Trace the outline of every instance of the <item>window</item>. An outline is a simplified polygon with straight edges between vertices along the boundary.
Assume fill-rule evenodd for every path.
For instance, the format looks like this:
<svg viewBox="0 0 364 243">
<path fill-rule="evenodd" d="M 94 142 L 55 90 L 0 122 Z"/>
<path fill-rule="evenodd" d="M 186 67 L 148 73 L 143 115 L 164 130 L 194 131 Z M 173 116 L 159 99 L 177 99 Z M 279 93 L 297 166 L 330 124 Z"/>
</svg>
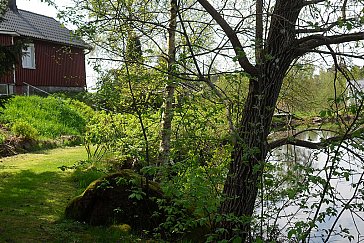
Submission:
<svg viewBox="0 0 364 243">
<path fill-rule="evenodd" d="M 22 63 L 22 67 L 25 68 L 31 69 L 35 69 L 35 51 L 34 44 L 27 44 L 25 49 L 23 49 Z"/>
</svg>

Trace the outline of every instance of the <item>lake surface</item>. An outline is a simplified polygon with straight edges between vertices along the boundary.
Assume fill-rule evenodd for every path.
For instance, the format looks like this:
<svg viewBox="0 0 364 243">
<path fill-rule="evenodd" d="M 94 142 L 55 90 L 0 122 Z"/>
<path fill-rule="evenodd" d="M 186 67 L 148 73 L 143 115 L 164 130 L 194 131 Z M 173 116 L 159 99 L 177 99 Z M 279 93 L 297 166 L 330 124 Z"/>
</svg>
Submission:
<svg viewBox="0 0 364 243">
<path fill-rule="evenodd" d="M 290 145 L 286 145 L 272 151 L 269 161 L 276 170 L 273 175 L 273 180 L 279 181 L 284 176 L 291 175 L 291 180 L 282 181 L 276 192 L 268 189 L 264 192 L 269 201 L 269 196 L 279 194 L 279 190 L 285 190 L 289 192 L 290 184 L 296 182 L 298 186 L 303 186 L 304 190 L 294 194 L 284 197 L 277 201 L 267 202 L 261 205 L 260 209 L 264 209 L 260 214 L 266 214 L 266 227 L 277 225 L 280 232 L 286 235 L 292 228 L 300 228 L 295 226 L 298 222 L 308 223 L 317 215 L 316 226 L 312 229 L 307 242 L 350 242 L 348 236 L 353 237 L 351 242 L 359 242 L 364 241 L 364 197 L 363 180 L 364 154 L 354 147 L 363 146 L 359 141 L 352 141 L 351 145 L 344 143 L 338 146 L 315 151 L 305 148 Z M 307 132 L 300 135 L 300 138 L 307 141 L 318 142 L 323 138 L 332 137 L 332 133 L 324 132 Z M 323 201 L 322 195 L 327 182 L 329 187 Z M 307 171 L 303 166 L 309 167 Z"/>
</svg>

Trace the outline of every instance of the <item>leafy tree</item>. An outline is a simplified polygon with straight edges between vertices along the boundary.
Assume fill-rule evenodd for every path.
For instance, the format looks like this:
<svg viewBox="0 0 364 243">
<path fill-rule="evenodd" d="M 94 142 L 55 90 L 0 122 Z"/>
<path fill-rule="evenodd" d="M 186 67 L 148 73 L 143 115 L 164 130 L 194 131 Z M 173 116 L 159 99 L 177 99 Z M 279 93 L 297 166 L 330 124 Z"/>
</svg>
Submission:
<svg viewBox="0 0 364 243">
<path fill-rule="evenodd" d="M 318 53 L 331 55 L 335 63 L 337 63 L 337 56 L 346 54 L 335 52 L 332 45 L 338 45 L 343 43 L 361 41 L 364 37 L 360 22 L 353 20 L 354 16 L 362 16 L 361 11 L 363 7 L 361 1 L 354 1 L 357 7 L 353 8 L 345 2 L 339 1 L 328 2 L 323 0 L 311 1 L 298 0 L 288 1 L 279 0 L 274 2 L 261 0 L 255 1 L 254 23 L 255 27 L 251 34 L 255 37 L 251 41 L 254 48 L 251 52 L 242 43 L 239 30 L 243 28 L 227 18 L 222 13 L 233 11 L 228 16 L 233 16 L 243 21 L 242 17 L 238 17 L 239 9 L 234 6 L 232 11 L 227 0 L 224 5 L 212 5 L 208 0 L 197 0 L 217 23 L 229 41 L 235 53 L 240 68 L 250 76 L 248 96 L 241 116 L 234 129 L 232 160 L 224 187 L 224 193 L 227 198 L 221 205 L 220 213 L 227 216 L 232 215 L 243 218 L 234 221 L 222 220 L 221 227 L 226 229 L 223 238 L 232 239 L 238 235 L 243 241 L 247 240 L 250 231 L 249 227 L 259 189 L 259 182 L 264 170 L 266 158 L 270 147 L 267 138 L 270 132 L 270 126 L 284 78 L 287 72 L 294 61 L 310 53 Z M 326 16 L 330 21 L 318 21 L 317 16 L 325 16 L 325 12 L 333 12 L 334 16 Z M 251 62 L 250 53 L 255 53 L 255 61 Z M 341 12 L 334 11 L 340 6 Z M 326 46 L 327 50 L 319 49 Z M 244 32 L 246 36 L 250 32 Z"/>
<path fill-rule="evenodd" d="M 347 80 L 345 76 L 341 74 L 338 75 L 336 85 L 333 81 L 335 78 L 335 69 L 332 68 L 316 70 L 316 74 L 313 65 L 307 64 L 309 65 L 296 65 L 291 68 L 284 79 L 277 106 L 278 109 L 289 112 L 304 115 L 312 115 L 316 116 L 321 111 L 330 108 L 335 97 L 335 93 L 340 94 L 345 93 L 346 85 Z M 361 76 L 357 68 L 354 67 L 346 70 L 347 75 L 351 77 L 353 81 L 357 79 L 355 76 Z"/>
<path fill-rule="evenodd" d="M 133 31 L 129 31 L 129 33 L 127 39 L 127 43 L 125 55 L 126 56 L 125 58 L 127 62 L 134 63 L 143 63 L 143 57 L 142 48 L 141 44 L 140 39 Z"/>
<path fill-rule="evenodd" d="M 129 76 L 125 69 L 117 70 L 110 70 L 104 73 L 101 78 L 97 83 L 98 89 L 95 95 L 94 99 L 98 108 L 117 113 L 127 113 L 131 114 L 135 113 L 133 105 L 133 99 L 130 94 L 130 90 L 128 82 L 129 78 L 133 80 L 132 87 L 134 94 L 134 96 L 137 107 L 145 111 L 153 110 L 154 111 L 159 110 L 162 103 L 162 95 L 159 93 L 162 88 L 159 80 L 163 80 L 163 76 L 160 75 L 152 70 L 149 70 L 142 67 L 129 67 Z"/>
<path fill-rule="evenodd" d="M 356 124 L 361 122 L 362 101 L 353 111 L 354 119 L 346 123 L 340 112 L 347 112 L 344 100 L 344 95 L 339 93 L 340 73 L 348 81 L 350 77 L 340 61 L 344 58 L 361 58 L 360 49 L 364 35 L 362 23 L 364 6 L 361 0 L 345 1 L 310 0 L 242 1 L 219 1 L 197 0 L 196 2 L 184 1 L 177 1 L 177 17 L 181 41 L 176 51 L 175 69 L 182 72 L 173 73 L 175 77 L 187 80 L 184 84 L 198 90 L 210 88 L 211 92 L 206 96 L 214 102 L 225 106 L 231 146 L 232 144 L 231 160 L 223 191 L 225 198 L 219 207 L 220 218 L 217 228 L 221 233 L 220 238 L 228 240 L 252 241 L 251 234 L 255 204 L 268 164 L 266 163 L 269 151 L 284 144 L 291 144 L 319 149 L 329 144 L 341 145 L 343 141 L 354 136 L 359 136 L 363 133 Z M 326 62 L 329 58 L 334 65 L 333 76 L 327 79 L 333 81 L 334 95 L 332 102 L 334 111 L 322 113 L 337 121 L 343 133 L 337 133 L 334 139 L 327 139 L 318 143 L 303 141 L 296 136 L 269 141 L 268 137 L 271 131 L 271 123 L 280 95 L 284 98 L 285 85 L 292 84 L 292 78 L 287 74 L 295 63 L 316 57 L 318 53 Z M 141 36 L 140 41 L 148 46 L 149 57 L 143 59 L 145 65 L 165 73 L 165 70 L 158 69 L 156 58 L 162 55 L 172 59 L 174 54 L 166 52 L 164 42 L 170 18 L 163 1 L 128 1 L 118 0 L 105 2 L 96 0 L 90 1 L 76 0 L 79 9 L 70 10 L 77 15 L 73 22 L 80 25 L 85 34 L 96 44 L 100 45 L 112 54 L 112 59 L 121 54 L 121 61 L 126 61 L 125 50 L 128 30 L 132 28 L 137 36 Z M 223 77 L 227 82 L 234 73 L 243 80 L 248 87 L 247 92 L 235 93 L 228 90 L 235 85 L 224 81 L 216 82 L 215 77 Z M 300 239 L 305 240 L 315 226 L 321 206 L 319 205 L 312 223 L 301 227 Z M 311 70 L 308 74 L 303 72 L 300 86 L 305 87 L 319 83 L 309 77 Z M 322 184 L 324 189 L 320 199 L 321 205 L 329 187 L 329 180 Z M 90 20 L 85 24 L 81 23 L 84 17 Z M 203 36 L 209 35 L 210 44 Z M 329 179 L 333 173 L 330 166 Z M 131 94 L 135 106 L 135 95 Z"/>
<path fill-rule="evenodd" d="M 13 69 L 15 64 L 17 64 L 20 56 L 22 46 L 20 42 L 15 46 L 13 45 L 10 46 L 6 46 L 0 45 L 0 76 L 1 76 L 7 73 Z"/>
<path fill-rule="evenodd" d="M 291 69 L 287 74 L 283 82 L 282 86 L 282 90 L 279 97 L 277 108 L 284 111 L 294 113 L 298 111 L 301 112 L 308 112 L 312 110 L 316 105 L 316 100 L 315 98 L 318 92 L 314 91 L 318 90 L 314 80 L 314 76 L 313 72 L 315 67 L 311 66 L 296 66 Z"/>
<path fill-rule="evenodd" d="M 146 103 L 139 94 L 144 94 L 148 99 L 155 97 L 154 104 L 160 104 L 159 97 L 149 93 L 147 88 L 152 86 L 160 88 L 153 93 L 164 91 L 164 98 L 162 111 L 160 156 L 157 160 L 166 163 L 169 159 L 169 147 L 173 114 L 173 107 L 175 99 L 174 95 L 182 70 L 187 70 L 192 65 L 183 58 L 189 52 L 185 49 L 194 42 L 181 35 L 181 27 L 177 27 L 177 20 L 183 15 L 182 10 L 178 13 L 177 9 L 183 7 L 175 1 L 112 1 L 108 3 L 103 3 L 99 1 L 75 1 L 78 11 L 74 9 L 69 11 L 74 14 L 60 13 L 66 20 L 72 15 L 71 21 L 79 26 L 79 31 L 86 36 L 100 48 L 107 51 L 110 56 L 109 60 L 121 62 L 120 67 L 106 73 L 100 84 L 99 94 L 103 97 L 101 101 L 109 105 L 134 109 L 130 102 L 124 102 L 128 99 L 133 101 L 133 95 L 138 108 L 145 107 Z M 144 73 L 155 77 L 153 69 L 157 71 L 160 85 L 164 86 L 164 90 L 153 82 L 141 82 Z M 89 23 L 82 23 L 84 18 L 90 19 Z M 116 110 L 113 106 L 113 111 L 125 111 L 125 108 Z M 165 10 L 165 5 L 170 6 L 170 11 Z M 168 41 L 163 41 L 168 35 Z M 104 56 L 99 59 L 109 59 Z"/>
</svg>

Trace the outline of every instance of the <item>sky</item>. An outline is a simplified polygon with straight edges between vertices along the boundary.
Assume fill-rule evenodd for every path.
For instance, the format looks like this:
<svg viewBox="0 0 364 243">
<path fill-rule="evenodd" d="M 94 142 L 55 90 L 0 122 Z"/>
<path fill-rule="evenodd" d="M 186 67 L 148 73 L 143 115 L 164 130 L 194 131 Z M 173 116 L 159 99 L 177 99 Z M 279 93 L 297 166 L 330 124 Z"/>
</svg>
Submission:
<svg viewBox="0 0 364 243">
<path fill-rule="evenodd" d="M 52 6 L 48 6 L 48 4 L 43 2 L 40 1 L 42 0 L 17 0 L 17 5 L 19 9 L 21 9 L 36 13 L 55 18 L 57 17 L 57 10 Z M 54 1 L 59 7 L 70 5 L 72 1 L 68 0 L 56 0 Z"/>
</svg>

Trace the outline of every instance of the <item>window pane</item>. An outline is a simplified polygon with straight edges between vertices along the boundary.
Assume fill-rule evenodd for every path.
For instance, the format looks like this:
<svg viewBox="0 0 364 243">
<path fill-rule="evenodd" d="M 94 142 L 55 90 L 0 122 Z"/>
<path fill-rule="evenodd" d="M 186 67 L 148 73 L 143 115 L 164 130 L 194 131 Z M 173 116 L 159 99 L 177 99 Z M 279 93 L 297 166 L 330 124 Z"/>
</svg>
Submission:
<svg viewBox="0 0 364 243">
<path fill-rule="evenodd" d="M 28 44 L 27 48 L 24 50 L 23 51 L 22 64 L 23 68 L 35 68 L 35 53 L 34 44 Z"/>
</svg>

